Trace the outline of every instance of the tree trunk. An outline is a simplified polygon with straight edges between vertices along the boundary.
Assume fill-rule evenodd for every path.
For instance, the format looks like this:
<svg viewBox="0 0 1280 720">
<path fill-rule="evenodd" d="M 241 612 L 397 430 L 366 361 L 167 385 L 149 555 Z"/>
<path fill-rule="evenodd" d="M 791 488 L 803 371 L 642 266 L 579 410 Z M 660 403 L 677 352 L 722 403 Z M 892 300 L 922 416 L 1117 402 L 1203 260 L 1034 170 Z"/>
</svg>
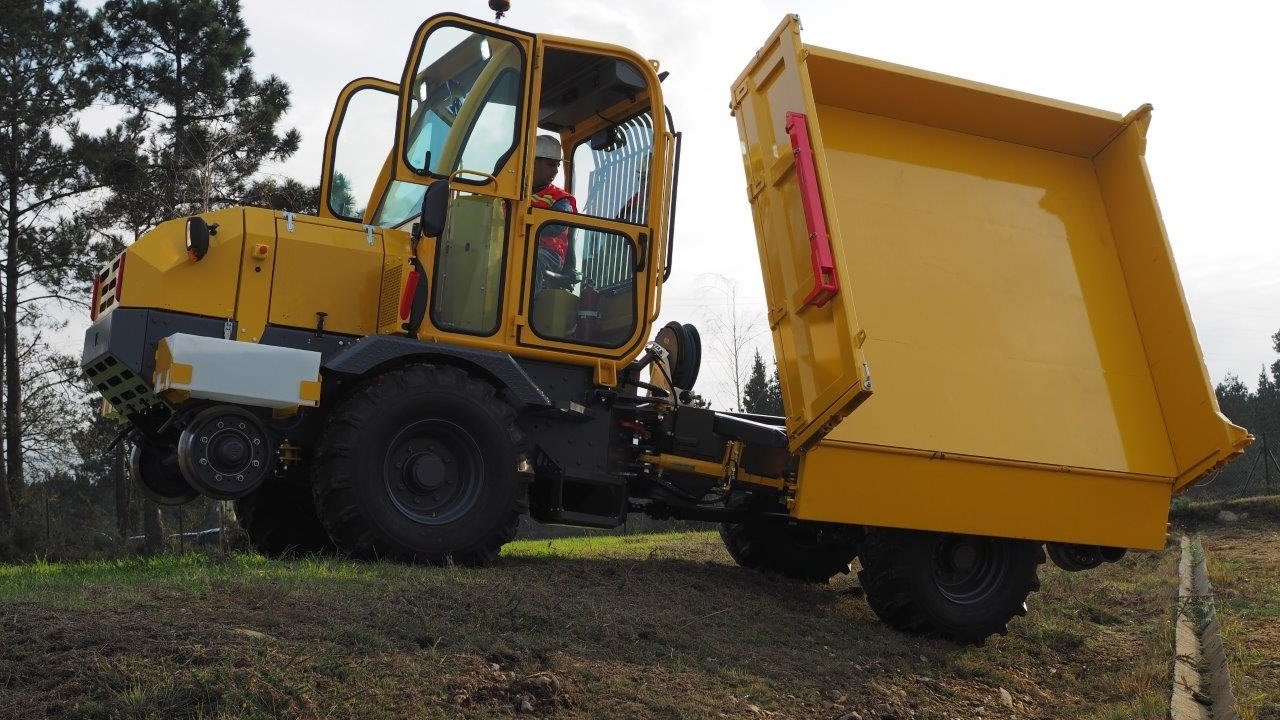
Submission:
<svg viewBox="0 0 1280 720">
<path fill-rule="evenodd" d="M 164 553 L 165 547 L 164 530 L 160 506 L 149 500 L 144 499 L 141 504 L 142 508 L 145 539 L 145 549 L 150 554 Z"/>
<path fill-rule="evenodd" d="M 18 184 L 11 176 L 8 183 L 8 222 L 6 244 L 4 311 L 5 402 L 6 506 L 12 519 L 12 508 L 16 505 L 23 482 L 21 411 L 21 384 L 18 363 L 18 330 L 17 325 L 19 268 L 18 263 Z"/>
<path fill-rule="evenodd" d="M 118 442 L 114 451 L 113 466 L 113 473 L 117 530 L 122 540 L 128 541 L 129 533 L 129 489 L 130 478 L 127 464 L 127 460 L 124 450 L 125 442 Z"/>
</svg>

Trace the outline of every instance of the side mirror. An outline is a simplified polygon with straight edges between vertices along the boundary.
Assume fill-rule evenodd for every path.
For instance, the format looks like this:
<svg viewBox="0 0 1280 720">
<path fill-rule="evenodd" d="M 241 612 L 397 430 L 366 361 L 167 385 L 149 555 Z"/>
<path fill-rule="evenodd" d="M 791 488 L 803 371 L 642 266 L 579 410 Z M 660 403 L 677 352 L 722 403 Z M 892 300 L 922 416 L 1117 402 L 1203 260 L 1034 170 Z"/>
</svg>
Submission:
<svg viewBox="0 0 1280 720">
<path fill-rule="evenodd" d="M 437 238 L 443 234 L 448 214 L 449 181 L 446 177 L 435 181 L 425 191 L 422 202 L 419 225 L 423 236 L 433 238 Z"/>
<path fill-rule="evenodd" d="M 627 143 L 625 137 L 619 128 L 615 126 L 611 126 L 594 133 L 590 138 L 589 142 L 591 150 L 598 151 L 611 151 L 619 147 L 625 147 Z"/>
<path fill-rule="evenodd" d="M 199 262 L 207 253 L 210 246 L 210 236 L 216 233 L 217 225 L 209 226 L 204 219 L 198 216 L 192 216 L 187 219 L 185 237 L 188 256 L 192 261 Z"/>
</svg>

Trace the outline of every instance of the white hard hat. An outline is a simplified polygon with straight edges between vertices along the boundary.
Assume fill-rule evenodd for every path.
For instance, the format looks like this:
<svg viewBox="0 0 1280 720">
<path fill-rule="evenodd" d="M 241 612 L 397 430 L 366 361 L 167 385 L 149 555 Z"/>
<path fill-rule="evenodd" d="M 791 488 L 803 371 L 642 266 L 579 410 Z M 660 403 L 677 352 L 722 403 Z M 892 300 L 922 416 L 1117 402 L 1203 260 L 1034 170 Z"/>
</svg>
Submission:
<svg viewBox="0 0 1280 720">
<path fill-rule="evenodd" d="M 558 161 L 562 160 L 562 150 L 560 142 L 554 137 L 550 135 L 539 135 L 536 140 L 535 155 L 536 158 L 544 158 Z"/>
</svg>

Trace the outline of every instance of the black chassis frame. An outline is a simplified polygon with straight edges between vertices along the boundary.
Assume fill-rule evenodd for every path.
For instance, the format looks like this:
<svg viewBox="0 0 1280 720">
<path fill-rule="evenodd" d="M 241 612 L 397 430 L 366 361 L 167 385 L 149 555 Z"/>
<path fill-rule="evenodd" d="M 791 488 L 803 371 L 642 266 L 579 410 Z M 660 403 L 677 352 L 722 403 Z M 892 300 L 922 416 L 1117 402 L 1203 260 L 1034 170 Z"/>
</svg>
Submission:
<svg viewBox="0 0 1280 720">
<path fill-rule="evenodd" d="M 541 522 L 605 528 L 619 526 L 631 510 L 661 517 L 730 521 L 760 514 L 761 503 L 782 515 L 781 493 L 764 488 L 717 495 L 718 479 L 660 471 L 639 460 L 642 454 L 670 453 L 719 463 L 730 439 L 744 443 L 743 468 L 757 474 L 787 478 L 795 471 L 780 418 L 715 412 L 707 409 L 653 402 L 635 391 L 642 365 L 636 363 L 622 371 L 618 388 L 596 387 L 589 367 L 515 358 L 503 352 L 478 350 L 389 335 L 359 337 L 314 330 L 268 326 L 260 343 L 319 351 L 324 379 L 321 408 L 331 407 L 364 378 L 413 361 L 456 366 L 493 384 L 518 413 L 518 423 L 534 445 L 534 481 L 530 491 L 530 515 Z M 238 329 L 232 321 L 161 310 L 115 307 L 87 330 L 81 366 L 105 397 L 119 408 L 117 388 L 106 384 L 96 370 L 110 363 L 114 372 L 150 386 L 158 340 L 178 332 L 213 337 L 234 337 Z M 124 411 L 135 442 L 174 445 L 188 412 L 188 402 L 177 408 L 155 395 L 149 407 Z M 307 448 L 318 438 L 324 413 L 306 409 L 288 418 L 276 418 L 258 409 L 276 441 Z"/>
</svg>

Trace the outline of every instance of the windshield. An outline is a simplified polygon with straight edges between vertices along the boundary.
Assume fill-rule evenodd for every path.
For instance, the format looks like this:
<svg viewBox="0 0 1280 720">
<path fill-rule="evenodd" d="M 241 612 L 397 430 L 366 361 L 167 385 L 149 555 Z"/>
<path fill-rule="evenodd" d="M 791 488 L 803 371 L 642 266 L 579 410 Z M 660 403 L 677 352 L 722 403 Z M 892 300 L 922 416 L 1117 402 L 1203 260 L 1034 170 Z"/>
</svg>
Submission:
<svg viewBox="0 0 1280 720">
<path fill-rule="evenodd" d="M 495 173 L 517 145 L 518 106 L 523 76 L 523 58 L 518 48 L 509 41 L 460 27 L 446 25 L 434 29 L 426 40 L 410 96 L 410 106 L 405 138 L 405 162 L 415 171 L 447 176 L 460 168 Z"/>
<path fill-rule="evenodd" d="M 396 227 L 406 222 L 419 214 L 426 186 L 417 184 L 398 181 L 393 181 L 390 186 L 381 205 L 372 220 L 374 225 L 385 227 Z"/>
</svg>

